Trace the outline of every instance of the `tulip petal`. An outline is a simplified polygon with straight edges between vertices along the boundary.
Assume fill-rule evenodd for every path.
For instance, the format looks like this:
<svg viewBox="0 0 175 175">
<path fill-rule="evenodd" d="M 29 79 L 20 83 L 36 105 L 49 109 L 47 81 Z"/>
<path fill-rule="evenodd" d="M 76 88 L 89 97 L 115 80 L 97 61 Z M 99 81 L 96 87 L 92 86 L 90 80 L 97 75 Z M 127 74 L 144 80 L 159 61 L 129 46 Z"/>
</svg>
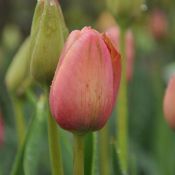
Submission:
<svg viewBox="0 0 175 175">
<path fill-rule="evenodd" d="M 114 94 L 117 95 L 116 91 L 117 92 L 118 91 L 121 77 L 121 57 L 118 51 L 117 50 L 116 46 L 113 44 L 109 37 L 105 34 L 103 34 L 103 37 L 106 44 L 109 50 L 111 56 L 113 69 L 114 87 Z"/>
</svg>

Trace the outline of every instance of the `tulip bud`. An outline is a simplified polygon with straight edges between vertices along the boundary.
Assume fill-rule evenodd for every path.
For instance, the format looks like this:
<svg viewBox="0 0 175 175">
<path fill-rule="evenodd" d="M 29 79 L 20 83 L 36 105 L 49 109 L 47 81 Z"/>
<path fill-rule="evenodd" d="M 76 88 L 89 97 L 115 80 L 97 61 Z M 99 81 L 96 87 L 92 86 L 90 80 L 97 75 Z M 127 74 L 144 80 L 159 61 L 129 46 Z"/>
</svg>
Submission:
<svg viewBox="0 0 175 175">
<path fill-rule="evenodd" d="M 5 79 L 6 85 L 9 91 L 12 92 L 18 93 L 19 89 L 21 89 L 21 86 L 26 78 L 29 76 L 29 72 L 30 54 L 29 55 L 30 47 L 30 38 L 27 38 L 22 45 L 19 50 L 16 54 L 12 61 L 12 62 L 9 67 L 7 71 Z"/>
<path fill-rule="evenodd" d="M 169 80 L 168 86 L 165 93 L 164 102 L 164 112 L 165 118 L 167 122 L 171 128 L 175 129 L 175 76 L 173 76 L 170 81 Z"/>
<path fill-rule="evenodd" d="M 69 36 L 66 43 L 60 58 L 53 81 L 51 86 L 50 95 L 50 105 L 51 111 L 56 120 L 61 127 L 65 129 L 73 132 L 84 133 L 101 129 L 107 121 L 112 111 L 118 91 L 121 74 L 120 56 L 118 52 L 110 40 L 106 35 L 102 35 L 95 30 L 88 27 L 84 27 L 81 31 L 77 30 L 73 31 Z"/>
<path fill-rule="evenodd" d="M 126 77 L 129 82 L 132 78 L 133 72 L 134 56 L 135 54 L 134 51 L 135 53 L 134 44 L 134 39 L 133 34 L 131 30 L 127 30 L 125 38 L 125 42 L 126 56 Z M 106 31 L 107 36 L 110 38 L 114 45 L 116 45 L 116 47 L 119 47 L 120 34 L 120 30 L 118 26 L 117 25 L 112 27 L 111 27 L 107 30 Z"/>
<path fill-rule="evenodd" d="M 68 32 L 64 22 L 64 19 L 62 14 L 61 9 L 57 1 L 55 0 L 46 0 L 44 1 L 38 1 L 33 19 L 31 34 L 32 41 L 31 42 L 31 53 L 32 51 L 31 58 L 31 63 L 30 68 L 32 76 L 38 81 L 41 82 L 49 82 L 52 80 L 56 67 L 61 49 L 62 49 L 64 42 Z"/>
</svg>

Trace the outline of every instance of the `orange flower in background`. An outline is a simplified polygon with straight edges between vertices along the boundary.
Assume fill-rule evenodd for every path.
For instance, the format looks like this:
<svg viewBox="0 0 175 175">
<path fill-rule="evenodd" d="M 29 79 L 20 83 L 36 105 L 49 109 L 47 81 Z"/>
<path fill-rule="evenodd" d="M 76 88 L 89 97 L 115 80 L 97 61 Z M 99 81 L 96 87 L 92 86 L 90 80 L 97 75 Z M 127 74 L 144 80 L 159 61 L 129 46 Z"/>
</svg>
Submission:
<svg viewBox="0 0 175 175">
<path fill-rule="evenodd" d="M 81 30 L 76 30 L 70 33 L 62 53 L 60 59 L 51 87 L 50 94 L 50 105 L 51 111 L 57 122 L 61 127 L 65 129 L 73 132 L 84 133 L 89 131 L 93 131 L 101 129 L 105 124 L 110 116 L 115 103 L 115 101 L 118 91 L 121 76 L 121 72 L 120 55 L 111 41 L 106 35 L 102 35 L 95 30 L 88 27 L 86 27 Z"/>
</svg>

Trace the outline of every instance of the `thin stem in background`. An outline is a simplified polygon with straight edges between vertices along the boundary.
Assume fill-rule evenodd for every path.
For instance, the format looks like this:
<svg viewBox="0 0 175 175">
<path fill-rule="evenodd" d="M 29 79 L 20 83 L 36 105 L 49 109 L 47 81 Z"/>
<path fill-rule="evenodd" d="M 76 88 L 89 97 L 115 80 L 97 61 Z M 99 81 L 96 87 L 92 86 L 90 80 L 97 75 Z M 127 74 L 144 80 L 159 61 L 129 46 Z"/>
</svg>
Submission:
<svg viewBox="0 0 175 175">
<path fill-rule="evenodd" d="M 50 156 L 52 172 L 52 175 L 64 175 L 63 166 L 62 158 L 61 153 L 61 147 L 59 139 L 59 135 L 57 125 L 52 116 L 50 115 L 48 115 L 48 132 L 49 144 Z"/>
<path fill-rule="evenodd" d="M 18 137 L 19 145 L 22 145 L 25 135 L 25 127 L 26 129 L 24 115 L 22 108 L 22 103 L 19 98 L 18 100 L 17 97 L 12 97 L 12 101 L 14 108 L 15 116 L 16 128 Z"/>
<path fill-rule="evenodd" d="M 99 159 L 98 158 L 98 154 L 97 147 L 98 143 L 97 138 L 98 140 L 97 136 L 97 132 L 94 132 L 93 135 L 93 155 L 92 164 L 91 175 L 98 175 L 99 173 L 97 163 Z"/>
<path fill-rule="evenodd" d="M 99 143 L 100 159 L 100 174 L 103 175 L 109 175 L 111 174 L 110 169 L 110 164 L 109 149 L 109 140 L 108 125 L 106 125 L 101 131 L 100 129 L 99 136 Z"/>
<path fill-rule="evenodd" d="M 120 164 L 122 171 L 123 174 L 128 174 L 128 115 L 127 96 L 127 89 L 126 70 L 126 62 L 125 43 L 125 32 L 126 32 L 125 28 L 121 28 L 120 31 L 120 50 L 122 58 L 122 74 L 119 92 L 118 98 L 117 109 L 117 116 L 116 120 L 117 124 L 117 133 L 118 139 L 117 137 L 118 143 L 118 151 Z"/>
<path fill-rule="evenodd" d="M 74 160 L 73 171 L 73 175 L 84 175 L 84 137 L 85 136 L 81 135 L 74 134 L 74 143 L 75 141 L 74 145 L 75 143 L 74 148 Z"/>
</svg>

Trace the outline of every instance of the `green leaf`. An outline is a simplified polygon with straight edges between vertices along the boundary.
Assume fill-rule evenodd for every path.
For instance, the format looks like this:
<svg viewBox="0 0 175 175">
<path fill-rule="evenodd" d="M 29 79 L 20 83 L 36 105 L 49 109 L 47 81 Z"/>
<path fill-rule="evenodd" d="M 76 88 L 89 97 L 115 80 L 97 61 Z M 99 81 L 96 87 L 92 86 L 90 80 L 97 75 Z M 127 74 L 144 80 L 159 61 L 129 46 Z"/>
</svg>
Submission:
<svg viewBox="0 0 175 175">
<path fill-rule="evenodd" d="M 39 151 L 40 147 L 37 147 L 40 141 L 40 137 L 42 136 L 42 131 L 44 126 L 45 118 L 44 112 L 45 102 L 45 98 L 42 96 L 41 96 L 38 102 L 37 107 L 37 111 L 35 116 L 33 117 L 29 127 L 25 138 L 23 143 L 18 151 L 12 168 L 11 175 L 22 175 L 26 174 L 26 175 L 30 174 L 35 175 L 36 173 L 36 169 L 38 161 L 39 154 L 36 152 Z"/>
<path fill-rule="evenodd" d="M 122 173 L 119 161 L 119 157 L 116 144 L 115 143 L 114 141 L 113 144 L 111 144 L 112 149 L 111 147 L 112 151 L 112 156 L 113 164 L 114 174 L 121 175 L 122 175 Z"/>
<path fill-rule="evenodd" d="M 45 98 L 42 96 L 39 101 L 37 105 L 37 107 L 36 116 L 29 133 L 28 140 L 27 138 L 24 154 L 23 163 L 25 175 L 33 175 L 37 174 L 37 167 L 39 160 L 41 151 L 40 147 L 40 143 L 41 143 L 44 130 L 45 122 L 46 122 L 45 107 Z"/>
<path fill-rule="evenodd" d="M 25 142 L 21 147 L 17 153 L 14 163 L 12 168 L 11 175 L 23 175 L 24 174 L 22 162 L 23 162 L 23 155 L 25 146 Z"/>
</svg>

